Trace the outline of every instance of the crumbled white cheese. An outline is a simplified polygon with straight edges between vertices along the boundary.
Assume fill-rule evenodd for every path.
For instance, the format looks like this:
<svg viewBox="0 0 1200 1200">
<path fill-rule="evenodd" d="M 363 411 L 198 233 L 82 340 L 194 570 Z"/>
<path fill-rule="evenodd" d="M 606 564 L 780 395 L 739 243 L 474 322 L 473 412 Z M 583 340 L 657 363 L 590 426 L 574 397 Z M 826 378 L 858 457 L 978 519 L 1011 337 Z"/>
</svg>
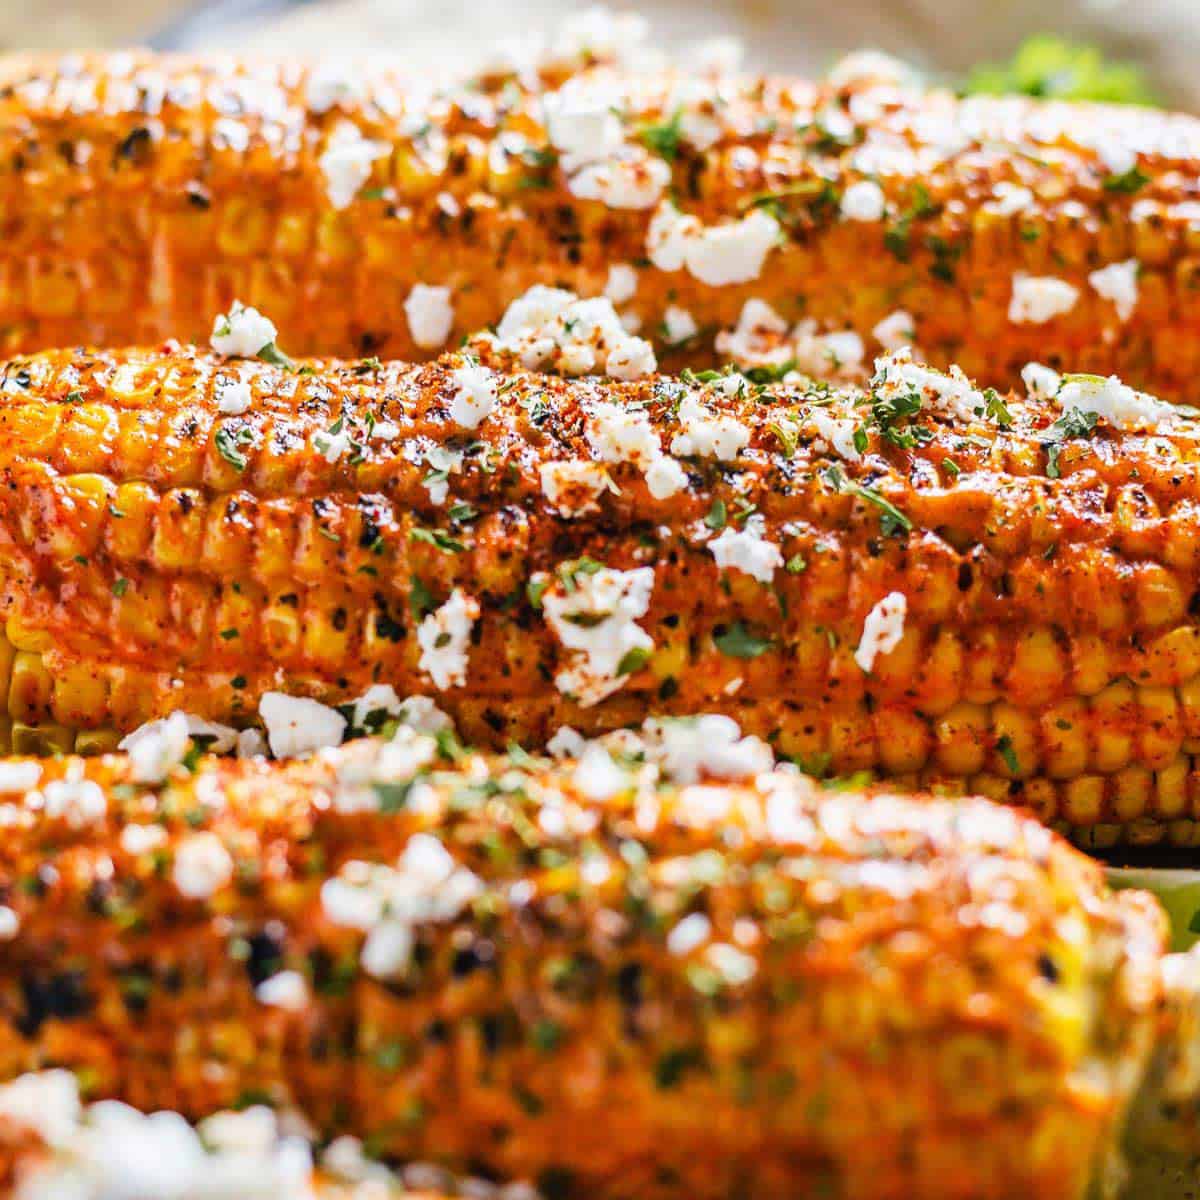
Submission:
<svg viewBox="0 0 1200 1200">
<path fill-rule="evenodd" d="M 775 311 L 773 307 L 761 299 L 751 298 L 742 305 L 736 329 L 720 331 L 716 343 L 717 351 L 743 365 L 770 365 L 786 362 L 790 356 L 790 348 L 783 344 L 789 329 L 787 321 Z"/>
<path fill-rule="evenodd" d="M 65 778 L 52 781 L 43 787 L 42 794 L 45 815 L 51 818 L 63 818 L 72 828 L 81 828 L 104 818 L 107 812 L 107 800 L 104 790 L 93 780 Z"/>
<path fill-rule="evenodd" d="M 336 710 L 309 698 L 295 697 L 276 691 L 269 691 L 264 694 L 260 702 L 259 713 L 265 727 L 272 754 L 277 758 L 295 757 L 340 744 L 346 729 L 346 719 Z"/>
<path fill-rule="evenodd" d="M 1062 382 L 1061 375 L 1049 367 L 1037 362 L 1029 362 L 1021 369 L 1021 377 L 1030 398 L 1037 399 L 1047 399 L 1057 394 Z"/>
<path fill-rule="evenodd" d="M 454 370 L 451 376 L 457 388 L 451 401 L 451 418 L 463 428 L 476 429 L 493 410 L 498 397 L 497 385 L 493 372 L 488 368 L 478 364 L 469 363 Z"/>
<path fill-rule="evenodd" d="M 344 120 L 335 127 L 323 152 L 318 159 L 318 165 L 325 178 L 327 195 L 334 210 L 343 210 L 351 204 L 371 175 L 374 161 L 389 154 L 390 147 L 387 142 L 367 139 L 353 122 Z"/>
<path fill-rule="evenodd" d="M 351 711 L 349 719 L 351 728 L 360 730 L 368 728 L 368 722 L 375 722 L 389 718 L 399 718 L 403 710 L 400 698 L 391 684 L 373 684 L 350 704 Z"/>
<path fill-rule="evenodd" d="M 672 439 L 671 453 L 685 457 L 694 456 L 715 458 L 721 461 L 733 461 L 750 442 L 750 430 L 735 418 L 727 415 L 715 415 L 703 405 L 695 393 L 689 393 L 681 400 L 678 413 L 682 431 Z"/>
<path fill-rule="evenodd" d="M 225 381 L 221 386 L 218 396 L 218 410 L 222 415 L 233 416 L 240 416 L 249 410 L 252 405 L 252 395 L 249 385 L 242 381 Z"/>
<path fill-rule="evenodd" d="M 561 726 L 547 743 L 547 752 L 557 759 L 580 759 L 585 752 L 589 743 L 576 730 L 569 726 Z"/>
<path fill-rule="evenodd" d="M 0 794 L 24 793 L 35 789 L 42 775 L 42 765 L 36 761 L 28 760 L 1 759 L 0 764 Z"/>
<path fill-rule="evenodd" d="M 310 995 L 307 981 L 301 973 L 295 970 L 283 970 L 266 979 L 255 988 L 256 999 L 262 1004 L 297 1013 L 303 1011 L 309 1003 Z"/>
<path fill-rule="evenodd" d="M 694 337 L 698 332 L 698 326 L 690 312 L 676 305 L 670 305 L 664 312 L 664 327 L 665 339 L 669 344 L 674 345 L 684 342 Z"/>
<path fill-rule="evenodd" d="M 886 199 L 882 188 L 872 180 L 860 180 L 849 186 L 843 195 L 840 206 L 842 215 L 848 219 L 861 222 L 876 222 L 882 220 L 886 210 Z"/>
<path fill-rule="evenodd" d="M 644 753 L 648 760 L 658 765 L 664 776 L 681 785 L 692 785 L 705 778 L 728 780 L 748 779 L 770 770 L 774 764 L 774 756 L 769 745 L 757 737 L 743 734 L 736 721 L 725 715 L 706 714 L 696 717 L 668 718 L 650 718 L 643 723 Z"/>
<path fill-rule="evenodd" d="M 283 1133 L 282 1123 L 270 1109 L 259 1105 L 241 1112 L 218 1112 L 194 1127 L 180 1114 L 165 1110 L 146 1115 L 122 1103 L 106 1099 L 83 1109 L 75 1076 L 66 1071 L 57 1070 L 22 1076 L 0 1089 L 0 1116 L 19 1129 L 29 1129 L 42 1136 L 49 1152 L 22 1156 L 16 1193 L 20 1200 L 201 1200 L 265 1200 L 269 1197 L 313 1197 L 313 1156 L 307 1137 Z"/>
<path fill-rule="evenodd" d="M 557 675 L 556 684 L 561 692 L 576 698 L 583 707 L 594 705 L 623 686 L 625 678 L 619 671 L 630 653 L 648 654 L 653 648 L 653 640 L 635 622 L 647 612 L 654 584 L 654 569 L 645 567 L 626 571 L 604 568 L 588 573 L 577 570 L 571 590 L 556 588 L 547 591 L 542 600 L 545 617 L 563 648 L 570 652 L 572 664 Z"/>
<path fill-rule="evenodd" d="M 603 295 L 615 305 L 623 303 L 633 298 L 637 291 L 638 285 L 637 271 L 629 263 L 610 264 Z"/>
<path fill-rule="evenodd" d="M 342 420 L 334 424 L 336 429 L 317 431 L 313 436 L 313 445 L 316 452 L 330 465 L 338 462 L 350 447 L 352 442 L 352 433 Z"/>
<path fill-rule="evenodd" d="M 970 382 L 958 367 L 954 366 L 946 373 L 913 361 L 911 348 L 905 346 L 893 354 L 877 358 L 874 364 L 875 372 L 870 384 L 873 391 L 881 400 L 918 394 L 929 409 L 955 421 L 967 422 L 977 418 L 986 408 L 986 399 Z"/>
<path fill-rule="evenodd" d="M 594 801 L 604 801 L 630 788 L 630 777 L 613 759 L 607 749 L 596 743 L 591 743 L 584 752 L 572 775 L 572 783 L 587 798 Z"/>
<path fill-rule="evenodd" d="M 449 476 L 460 469 L 464 458 L 463 452 L 451 450 L 443 446 L 435 445 L 427 450 L 424 455 L 424 461 L 430 468 L 430 474 L 422 481 L 433 503 L 440 506 L 446 502 L 449 492 Z M 454 404 L 459 404 L 457 395 Z"/>
<path fill-rule="evenodd" d="M 235 299 L 228 313 L 218 315 L 214 320 L 210 343 L 214 351 L 225 356 L 236 357 L 255 357 L 277 340 L 277 327 L 255 308 L 245 306 Z"/>
<path fill-rule="evenodd" d="M 232 879 L 234 871 L 233 859 L 218 836 L 211 832 L 203 831 L 187 835 L 180 844 L 176 853 L 172 874 L 173 881 L 180 894 L 189 899 L 208 899 Z"/>
<path fill-rule="evenodd" d="M 1133 314 L 1138 304 L 1139 292 L 1138 281 L 1139 261 L 1135 258 L 1122 262 L 1114 263 L 1090 273 L 1088 277 L 1089 282 L 1097 294 L 1113 303 L 1118 317 L 1123 322 L 1127 322 Z"/>
<path fill-rule="evenodd" d="M 907 600 L 905 595 L 897 591 L 888 594 L 873 607 L 866 617 L 860 641 L 854 655 L 855 661 L 866 674 L 871 672 L 878 656 L 889 654 L 899 643 L 903 635 L 907 613 Z"/>
<path fill-rule="evenodd" d="M 400 704 L 398 719 L 406 726 L 418 733 L 433 735 L 454 727 L 451 719 L 429 696 L 415 695 L 406 698 Z"/>
<path fill-rule="evenodd" d="M 482 890 L 482 882 L 468 869 L 458 866 L 441 842 L 431 834 L 417 833 L 410 838 L 395 868 L 362 862 L 347 862 L 337 877 L 327 880 L 321 888 L 322 907 L 330 922 L 367 932 L 361 958 L 363 969 L 376 978 L 391 978 L 403 974 L 409 965 L 416 926 L 422 923 L 452 921 Z"/>
<path fill-rule="evenodd" d="M 544 96 L 547 134 L 552 145 L 561 153 L 580 165 L 605 159 L 620 149 L 624 142 L 624 132 L 610 96 L 605 95 L 603 90 L 588 86 L 580 87 L 575 79 L 560 91 Z"/>
<path fill-rule="evenodd" d="M 1171 428 L 1179 421 L 1179 412 L 1174 406 L 1125 385 L 1115 376 L 1068 375 L 1064 377 L 1056 398 L 1064 413 L 1073 409 L 1086 413 L 1095 413 L 1116 428 L 1133 432 L 1152 432 Z"/>
<path fill-rule="evenodd" d="M 120 834 L 119 843 L 124 852 L 133 856 L 138 856 L 151 852 L 167 842 L 167 831 L 160 825 L 131 823 L 124 826 Z"/>
<path fill-rule="evenodd" d="M 720 121 L 713 116 L 689 108 L 679 112 L 678 125 L 682 139 L 697 150 L 706 151 L 720 141 L 723 134 L 723 127 Z"/>
<path fill-rule="evenodd" d="M 636 379 L 655 370 L 657 364 L 650 343 L 627 333 L 610 300 L 604 297 L 582 300 L 569 291 L 536 285 L 509 306 L 497 329 L 496 342 L 500 348 L 515 354 L 527 369 L 554 369 L 571 376 L 600 372 L 622 380 Z"/>
<path fill-rule="evenodd" d="M 1017 272 L 1013 277 L 1008 319 L 1014 323 L 1043 324 L 1072 310 L 1076 305 L 1080 290 L 1063 279 L 1049 276 L 1031 276 L 1023 272 Z"/>
<path fill-rule="evenodd" d="M 440 690 L 464 685 L 468 660 L 468 648 L 473 627 L 480 614 L 480 607 L 477 600 L 456 588 L 446 602 L 423 619 L 417 630 L 417 640 L 421 650 L 419 665 L 431 678 Z"/>
<path fill-rule="evenodd" d="M 638 146 L 627 146 L 621 155 L 603 162 L 589 163 L 568 177 L 567 188 L 577 198 L 599 201 L 609 208 L 635 211 L 649 209 L 658 203 L 671 178 L 671 172 L 667 163 Z"/>
<path fill-rule="evenodd" d="M 696 217 L 681 214 L 670 201 L 664 201 L 656 211 L 647 231 L 647 255 L 652 263 L 661 270 L 672 271 L 685 267 L 691 275 L 711 287 L 747 282 L 759 277 L 768 252 L 780 242 L 781 232 L 777 219 L 760 209 L 755 209 L 737 221 L 706 227 Z"/>
<path fill-rule="evenodd" d="M 674 204 L 667 202 L 657 208 L 648 226 L 646 247 L 649 260 L 658 269 L 669 272 L 678 270 L 684 267 L 689 247 L 704 229 L 698 218 L 681 213 Z"/>
<path fill-rule="evenodd" d="M 42 1072 L 25 1074 L 0 1087 L 0 1116 L 19 1129 L 28 1129 L 36 1133 L 51 1147 L 58 1148 L 66 1145 L 75 1131 L 82 1111 L 75 1074 L 66 1070 L 56 1069 Z M 50 1200 L 50 1193 L 46 1193 L 46 1200 Z"/>
<path fill-rule="evenodd" d="M 771 583 L 776 570 L 783 565 L 783 557 L 778 545 L 764 538 L 765 522 L 761 515 L 755 514 L 748 518 L 740 531 L 729 525 L 708 545 L 720 570 L 734 569 L 750 575 L 763 583 Z"/>
<path fill-rule="evenodd" d="M 249 759 L 259 757 L 265 757 L 268 751 L 266 740 L 261 731 L 255 728 L 248 728 L 239 732 L 236 747 L 236 756 L 240 759 Z"/>
<path fill-rule="evenodd" d="M 757 971 L 757 963 L 754 958 L 734 946 L 723 943 L 716 943 L 709 946 L 705 954 L 705 960 L 722 978 L 727 986 L 738 987 L 750 981 Z"/>
<path fill-rule="evenodd" d="M 644 477 L 650 494 L 657 500 L 663 500 L 683 490 L 687 485 L 687 474 L 677 460 L 667 455 L 661 455 L 644 470 Z"/>
<path fill-rule="evenodd" d="M 578 460 L 544 462 L 539 469 L 542 490 L 547 499 L 563 516 L 572 517 L 598 511 L 597 499 L 606 491 L 618 492 L 604 465 L 600 463 Z"/>
<path fill-rule="evenodd" d="M 1029 188 L 1006 181 L 999 181 L 993 186 L 992 197 L 983 206 L 985 210 L 1005 217 L 1017 215 L 1030 210 L 1035 202 L 1034 194 Z"/>
<path fill-rule="evenodd" d="M 747 282 L 760 276 L 768 252 L 779 243 L 781 230 L 777 220 L 761 209 L 756 209 L 738 221 L 705 228 L 687 249 L 686 263 L 689 273 L 708 286 L 722 286 Z"/>
<path fill-rule="evenodd" d="M 835 416 L 829 409 L 821 405 L 811 405 L 806 410 L 804 415 L 809 423 L 814 426 L 821 440 L 843 459 L 855 463 L 861 461 L 862 456 L 854 444 L 854 435 L 859 423 L 852 418 Z"/>
<path fill-rule="evenodd" d="M 18 914 L 11 908 L 7 906 L 0 906 L 0 941 L 10 941 L 15 938 L 20 929 L 20 920 Z"/>
<path fill-rule="evenodd" d="M 117 748 L 128 753 L 133 781 L 141 783 L 161 783 L 173 768 L 182 763 L 190 743 L 187 715 L 177 711 L 162 719 L 149 721 L 121 740 Z"/>
<path fill-rule="evenodd" d="M 411 337 L 417 346 L 427 349 L 434 349 L 445 345 L 455 321 L 450 288 L 416 283 L 403 304 Z"/>
<path fill-rule="evenodd" d="M 692 913 L 677 923 L 667 935 L 666 944 L 668 952 L 675 956 L 684 957 L 698 949 L 710 939 L 712 930 L 709 918 L 701 913 Z"/>
<path fill-rule="evenodd" d="M 313 113 L 322 114 L 337 106 L 352 107 L 363 101 L 366 89 L 360 68 L 348 59 L 333 57 L 321 57 L 315 63 L 308 76 L 305 88 L 305 106 Z"/>
<path fill-rule="evenodd" d="M 911 345 L 915 339 L 915 322 L 910 313 L 904 310 L 896 310 L 876 324 L 871 331 L 873 336 L 886 351 L 894 352 L 906 345 Z"/>
</svg>

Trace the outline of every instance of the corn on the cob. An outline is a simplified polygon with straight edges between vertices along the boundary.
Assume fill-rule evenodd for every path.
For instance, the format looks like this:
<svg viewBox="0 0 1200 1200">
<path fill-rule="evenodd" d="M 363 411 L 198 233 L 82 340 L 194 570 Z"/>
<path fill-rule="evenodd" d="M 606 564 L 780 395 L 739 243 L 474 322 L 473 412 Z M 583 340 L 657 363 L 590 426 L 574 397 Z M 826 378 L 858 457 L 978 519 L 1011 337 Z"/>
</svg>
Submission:
<svg viewBox="0 0 1200 1200">
<path fill-rule="evenodd" d="M 6 59 L 0 66 L 0 327 L 8 353 L 84 343 L 113 345 L 206 335 L 211 314 L 238 297 L 287 326 L 295 353 L 421 357 L 497 320 L 507 304 L 534 283 L 561 283 L 586 296 L 607 291 L 658 340 L 680 343 L 680 362 L 711 358 L 714 333 L 734 326 L 745 300 L 764 299 L 788 321 L 856 334 L 849 347 L 913 337 L 934 362 L 955 361 L 985 382 L 1010 387 L 1028 359 L 1123 376 L 1170 399 L 1196 398 L 1200 366 L 1198 299 L 1200 124 L 1188 117 L 1135 109 L 926 93 L 868 73 L 817 85 L 793 79 L 595 71 L 538 78 L 496 75 L 441 93 L 387 69 L 336 76 L 327 68 L 125 54 Z"/>
<path fill-rule="evenodd" d="M 1024 804 L 1088 843 L 1200 840 L 1200 669 L 1197 428 L 1190 418 L 1110 381 L 1068 378 L 1053 399 L 1006 400 L 897 356 L 883 361 L 870 390 L 833 393 L 801 383 L 755 384 L 742 377 L 576 381 L 513 369 L 508 350 L 486 339 L 435 364 L 314 364 L 294 370 L 184 350 L 50 353 L 10 362 L 0 377 L 0 532 L 7 634 L 0 663 L 12 748 L 103 749 L 141 722 L 176 709 L 240 726 L 254 722 L 263 694 L 275 690 L 343 704 L 378 683 L 437 697 L 472 744 L 544 744 L 559 726 L 608 730 L 655 713 L 727 712 L 807 769 L 840 775 L 873 770 L 906 785 L 975 791 Z M 222 415 L 240 385 L 242 415 Z"/>
<path fill-rule="evenodd" d="M 792 768 L 759 774 L 753 747 L 716 755 L 704 729 L 659 724 L 652 740 L 589 748 L 577 764 L 479 757 L 406 728 L 392 741 L 368 740 L 291 765 L 200 758 L 148 789 L 120 756 L 7 765 L 6 837 L 0 845 L 4 943 L 0 948 L 0 1078 L 52 1064 L 75 1070 L 92 1093 L 201 1116 L 243 1098 L 295 1104 L 323 1133 L 360 1135 L 373 1153 L 535 1182 L 548 1197 L 791 1197 L 823 1186 L 843 1197 L 1077 1196 L 1116 1143 L 1133 1090 L 1147 1073 L 1167 1077 L 1178 1018 L 1162 1016 L 1162 915 L 1145 895 L 1107 893 L 1100 869 L 1031 818 L 986 801 L 825 792 Z"/>
</svg>

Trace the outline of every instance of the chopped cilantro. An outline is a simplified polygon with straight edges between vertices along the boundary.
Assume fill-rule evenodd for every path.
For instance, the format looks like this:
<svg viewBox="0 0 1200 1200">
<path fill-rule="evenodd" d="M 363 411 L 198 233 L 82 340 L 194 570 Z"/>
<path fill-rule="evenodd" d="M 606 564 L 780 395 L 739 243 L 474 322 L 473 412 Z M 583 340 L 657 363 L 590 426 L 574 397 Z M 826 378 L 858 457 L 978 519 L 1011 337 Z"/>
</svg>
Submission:
<svg viewBox="0 0 1200 1200">
<path fill-rule="evenodd" d="M 714 636 L 714 643 L 723 654 L 740 659 L 755 659 L 772 647 L 773 641 L 758 637 L 749 632 L 741 622 L 736 622 L 723 633 Z"/>
<path fill-rule="evenodd" d="M 254 439 L 253 431 L 245 427 L 235 430 L 226 425 L 217 430 L 214 441 L 217 450 L 221 457 L 238 471 L 244 470 L 248 462 L 247 456 L 241 451 L 240 447 L 251 445 Z"/>
<path fill-rule="evenodd" d="M 724 501 L 718 497 L 714 499 L 709 512 L 704 519 L 706 525 L 715 531 L 719 531 L 725 527 L 727 518 L 727 510 Z"/>
</svg>

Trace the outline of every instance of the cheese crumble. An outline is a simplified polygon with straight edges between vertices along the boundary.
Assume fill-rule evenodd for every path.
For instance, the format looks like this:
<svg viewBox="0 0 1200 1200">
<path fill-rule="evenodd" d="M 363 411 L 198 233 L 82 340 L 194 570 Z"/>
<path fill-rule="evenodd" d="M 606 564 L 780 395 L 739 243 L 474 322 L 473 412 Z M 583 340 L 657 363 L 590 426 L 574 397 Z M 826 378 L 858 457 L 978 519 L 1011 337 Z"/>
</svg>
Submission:
<svg viewBox="0 0 1200 1200">
<path fill-rule="evenodd" d="M 325 178 L 327 196 L 333 208 L 339 211 L 349 207 L 371 175 L 376 160 L 387 155 L 390 150 L 389 143 L 367 139 L 353 122 L 343 120 L 335 127 L 323 152 L 318 160 L 318 165 Z"/>
<path fill-rule="evenodd" d="M 1046 276 L 1031 276 L 1021 271 L 1013 276 L 1011 297 L 1007 318 L 1013 323 L 1044 324 L 1072 310 L 1078 301 L 1079 289 L 1062 279 Z"/>
<path fill-rule="evenodd" d="M 259 713 L 264 725 L 272 754 L 277 758 L 297 757 L 327 747 L 337 746 L 341 743 L 347 727 L 345 718 L 336 710 L 309 698 L 290 696 L 274 690 L 264 694 L 260 702 Z"/>
<path fill-rule="evenodd" d="M 463 686 L 466 674 L 470 636 L 480 613 L 479 602 L 456 588 L 446 602 L 423 619 L 417 630 L 417 640 L 421 650 L 419 665 L 430 677 L 441 691 L 454 686 Z"/>
<path fill-rule="evenodd" d="M 435 349 L 444 345 L 450 334 L 455 319 L 449 287 L 416 283 L 403 304 L 411 337 L 417 346 L 427 349 Z"/>
<path fill-rule="evenodd" d="M 1131 259 L 1123 262 L 1113 263 L 1088 275 L 1089 283 L 1098 295 L 1112 303 L 1120 322 L 1128 322 L 1137 307 L 1139 296 L 1138 278 L 1139 264 L 1138 259 Z"/>
<path fill-rule="evenodd" d="M 658 207 L 650 223 L 647 234 L 647 255 L 653 265 L 664 271 L 674 271 L 684 268 L 695 278 L 710 286 L 723 286 L 750 281 L 760 276 L 767 254 L 781 241 L 781 229 L 777 220 L 761 209 L 755 209 L 737 221 L 706 227 L 696 217 L 682 214 L 669 200 Z"/>
<path fill-rule="evenodd" d="M 273 344 L 278 336 L 276 326 L 255 308 L 245 306 L 235 299 L 228 313 L 218 315 L 214 320 L 210 343 L 214 351 L 228 357 L 256 357 L 267 347 Z"/>
<path fill-rule="evenodd" d="M 840 208 L 843 216 L 850 220 L 861 222 L 876 222 L 882 220 L 886 210 L 886 202 L 883 190 L 877 183 L 871 180 L 860 180 L 849 186 L 843 194 Z"/>
<path fill-rule="evenodd" d="M 709 457 L 724 461 L 733 461 L 750 441 L 750 430 L 736 419 L 727 415 L 715 415 L 703 404 L 695 393 L 689 393 L 681 399 L 678 416 L 683 430 L 672 439 L 671 453 L 685 457 Z"/>
<path fill-rule="evenodd" d="M 451 402 L 451 417 L 459 425 L 467 429 L 475 429 L 491 414 L 498 398 L 497 385 L 493 373 L 486 367 L 475 364 L 468 364 L 454 370 L 451 375 L 457 388 Z"/>
<path fill-rule="evenodd" d="M 205 831 L 188 835 L 180 844 L 176 854 L 172 875 L 176 888 L 185 898 L 200 900 L 210 898 L 233 878 L 234 862 L 220 839 L 213 833 Z"/>
<path fill-rule="evenodd" d="M 907 598 L 902 592 L 892 592 L 877 603 L 866 616 L 860 641 L 854 655 L 855 661 L 864 673 L 871 673 L 878 656 L 889 654 L 899 644 L 904 632 L 907 610 Z"/>
<path fill-rule="evenodd" d="M 754 514 L 747 519 L 742 530 L 737 530 L 731 525 L 726 527 L 720 535 L 708 544 L 719 569 L 725 570 L 733 569 L 750 575 L 762 583 L 771 583 L 776 570 L 783 565 L 783 556 L 778 545 L 764 538 L 765 522 L 761 515 Z"/>
<path fill-rule="evenodd" d="M 557 460 L 543 463 L 540 468 L 540 478 L 542 490 L 547 499 L 564 517 L 575 517 L 599 511 L 598 498 L 607 491 L 619 492 L 602 463 L 574 460 Z"/>
<path fill-rule="evenodd" d="M 650 343 L 628 334 L 610 300 L 605 297 L 583 299 L 565 290 L 536 285 L 509 306 L 495 333 L 496 346 L 516 355 L 526 369 L 552 369 L 570 377 L 600 372 L 620 380 L 633 380 L 653 372 L 658 367 Z"/>
<path fill-rule="evenodd" d="M 647 612 L 654 584 L 654 569 L 645 567 L 626 571 L 604 568 L 589 572 L 575 571 L 569 591 L 564 585 L 547 591 L 542 600 L 545 619 L 570 658 L 571 665 L 556 675 L 556 686 L 564 693 L 575 698 L 584 707 L 592 706 L 623 687 L 631 655 L 644 658 L 653 648 L 653 640 L 635 622 Z"/>
</svg>

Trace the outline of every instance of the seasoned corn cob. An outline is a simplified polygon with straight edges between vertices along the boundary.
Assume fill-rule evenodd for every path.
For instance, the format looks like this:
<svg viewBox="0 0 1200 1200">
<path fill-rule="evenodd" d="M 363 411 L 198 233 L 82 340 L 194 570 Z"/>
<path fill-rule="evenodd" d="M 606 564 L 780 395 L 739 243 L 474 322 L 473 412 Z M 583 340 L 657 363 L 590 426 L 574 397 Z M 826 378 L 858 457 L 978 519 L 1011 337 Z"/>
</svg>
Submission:
<svg viewBox="0 0 1200 1200">
<path fill-rule="evenodd" d="M 139 785 L 123 757 L 9 763 L 3 781 L 11 791 L 0 858 L 5 941 L 0 950 L 0 1078 L 56 1064 L 75 1071 L 91 1093 L 200 1116 L 243 1099 L 295 1105 L 326 1135 L 355 1134 L 373 1154 L 437 1161 L 452 1169 L 534 1181 L 546 1197 L 789 1197 L 819 1189 L 844 1197 L 1076 1197 L 1116 1144 L 1132 1092 L 1147 1073 L 1179 1090 L 1192 1081 L 1171 1056 L 1180 1015 L 1162 1004 L 1163 917 L 1146 895 L 1106 892 L 1101 870 L 1031 818 L 988 802 L 824 792 L 792 768 L 757 774 L 753 746 L 715 757 L 710 739 L 683 723 L 556 767 L 527 755 L 491 761 L 404 728 L 391 743 L 374 738 L 291 765 L 198 758 L 153 789 Z"/>
<path fill-rule="evenodd" d="M 543 744 L 563 724 L 595 733 L 651 714 L 724 711 L 814 773 L 877 772 L 903 785 L 974 791 L 1023 804 L 1087 843 L 1200 841 L 1200 669 L 1197 426 L 1188 416 L 1110 381 L 1068 377 L 1052 399 L 1003 399 L 894 355 L 865 392 L 752 382 L 742 376 L 571 380 L 513 369 L 508 348 L 484 338 L 435 364 L 315 363 L 295 370 L 186 350 L 50 353 L 12 361 L 0 374 L 0 550 L 7 632 L 0 663 L 13 749 L 103 749 L 145 720 L 176 710 L 239 726 L 254 723 L 264 694 L 277 691 L 344 705 L 377 683 L 437 698 L 472 744 Z M 223 415 L 238 385 L 242 415 Z"/>
<path fill-rule="evenodd" d="M 123 54 L 9 58 L 0 63 L 0 328 L 7 353 L 83 343 L 111 345 L 207 335 L 211 314 L 238 297 L 287 326 L 295 353 L 424 357 L 497 320 L 507 304 L 535 283 L 562 284 L 591 297 L 606 291 L 656 340 L 678 345 L 677 364 L 712 358 L 715 333 L 733 328 L 747 299 L 765 300 L 785 322 L 854 333 L 851 356 L 912 337 L 935 363 L 957 362 L 984 382 L 1009 387 L 1029 359 L 1122 376 L 1171 400 L 1196 399 L 1199 373 L 1200 124 L 1190 117 L 1137 109 L 917 91 L 877 72 L 844 70 L 824 85 L 783 78 L 561 70 L 546 76 L 498 74 L 442 92 L 386 68 L 283 65 Z"/>
</svg>

